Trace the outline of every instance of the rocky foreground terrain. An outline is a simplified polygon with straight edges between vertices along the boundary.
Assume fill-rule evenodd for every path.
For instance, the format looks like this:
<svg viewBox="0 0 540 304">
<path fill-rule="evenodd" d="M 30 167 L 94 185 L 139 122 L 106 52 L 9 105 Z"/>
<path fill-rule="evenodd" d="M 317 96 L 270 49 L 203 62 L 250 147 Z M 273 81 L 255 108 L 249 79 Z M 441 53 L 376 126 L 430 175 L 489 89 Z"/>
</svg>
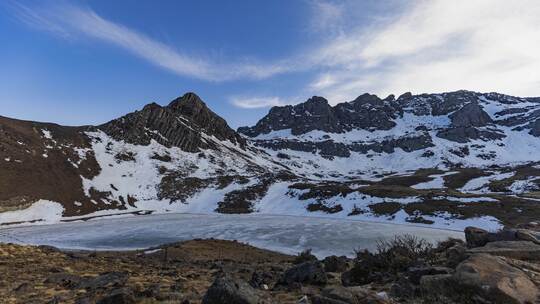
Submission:
<svg viewBox="0 0 540 304">
<path fill-rule="evenodd" d="M 137 215 L 166 212 L 219 213 L 254 213 L 325 216 L 373 221 L 387 221 L 456 229 L 472 225 L 492 230 L 514 226 L 540 218 L 540 99 L 515 97 L 493 93 L 458 91 L 451 93 L 391 96 L 383 98 L 364 93 L 354 100 L 331 106 L 323 97 L 315 97 L 293 106 L 274 107 L 254 126 L 232 130 L 224 119 L 213 113 L 197 95 L 188 93 L 164 106 L 152 103 L 137 111 L 98 126 L 67 127 L 49 123 L 32 122 L 0 117 L 0 225 L 40 224 L 114 215 Z"/>
<path fill-rule="evenodd" d="M 532 223 L 514 229 L 508 229 L 494 233 L 472 227 L 465 229 L 466 241 L 450 239 L 435 246 L 407 235 L 380 244 L 376 252 L 359 251 L 354 259 L 332 256 L 319 260 L 308 251 L 292 257 L 232 241 L 208 240 L 196 240 L 162 246 L 146 250 L 122 252 L 63 252 L 55 248 L 0 244 L 0 265 L 3 273 L 0 282 L 0 298 L 3 303 L 181 303 L 228 304 L 293 303 L 333 304 L 389 303 L 540 303 L 540 224 Z"/>
</svg>

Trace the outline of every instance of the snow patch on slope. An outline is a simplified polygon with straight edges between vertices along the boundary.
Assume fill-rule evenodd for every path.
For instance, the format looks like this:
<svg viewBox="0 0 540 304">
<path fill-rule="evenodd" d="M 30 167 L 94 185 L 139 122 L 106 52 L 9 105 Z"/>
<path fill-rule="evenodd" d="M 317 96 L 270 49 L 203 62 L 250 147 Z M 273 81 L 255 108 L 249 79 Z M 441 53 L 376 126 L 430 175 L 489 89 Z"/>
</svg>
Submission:
<svg viewBox="0 0 540 304">
<path fill-rule="evenodd" d="M 47 224 L 59 222 L 64 211 L 64 207 L 59 203 L 43 199 L 34 203 L 29 207 L 25 209 L 5 212 L 0 213 L 0 224 L 13 223 L 18 223 L 25 224 L 23 223 L 42 224 Z"/>
</svg>

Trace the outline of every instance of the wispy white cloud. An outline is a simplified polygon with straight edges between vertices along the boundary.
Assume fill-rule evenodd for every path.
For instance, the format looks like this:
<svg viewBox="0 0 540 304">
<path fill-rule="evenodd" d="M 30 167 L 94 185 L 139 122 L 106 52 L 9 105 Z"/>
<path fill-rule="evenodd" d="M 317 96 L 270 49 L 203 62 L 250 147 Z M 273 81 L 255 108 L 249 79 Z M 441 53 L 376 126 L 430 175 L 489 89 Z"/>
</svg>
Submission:
<svg viewBox="0 0 540 304">
<path fill-rule="evenodd" d="M 35 28 L 53 33 L 64 38 L 78 39 L 81 35 L 103 41 L 120 47 L 146 60 L 151 63 L 180 75 L 213 81 L 220 81 L 245 78 L 252 79 L 262 79 L 294 69 L 294 62 L 277 61 L 273 63 L 265 64 L 242 59 L 232 63 L 222 63 L 200 57 L 189 56 L 170 46 L 154 39 L 138 31 L 106 19 L 102 17 L 89 8 L 63 4 L 59 4 L 52 7 L 45 7 L 31 8 L 13 1 L 10 6 L 15 16 L 25 23 Z"/>
<path fill-rule="evenodd" d="M 352 29 L 312 53 L 313 61 L 326 68 L 324 72 L 315 76 L 306 91 L 327 96 L 333 103 L 349 100 L 366 91 L 383 95 L 408 91 L 420 92 L 437 92 L 464 89 L 484 91 L 497 91 L 518 95 L 540 95 L 540 39 L 537 32 L 540 27 L 540 2 L 535 0 L 510 1 L 500 0 L 454 0 L 411 1 L 411 6 L 390 22 L 375 23 L 367 27 Z"/>
<path fill-rule="evenodd" d="M 311 30 L 316 32 L 323 31 L 327 31 L 336 32 L 341 30 L 341 21 L 342 19 L 344 6 L 341 3 L 331 2 L 327 0 L 312 0 L 308 2 L 311 6 L 312 14 L 311 12 L 310 24 Z"/>
<path fill-rule="evenodd" d="M 276 106 L 281 106 L 287 104 L 287 102 L 279 97 L 258 97 L 254 96 L 248 97 L 235 96 L 230 98 L 230 102 L 235 106 L 246 109 L 252 109 L 269 107 Z"/>
</svg>

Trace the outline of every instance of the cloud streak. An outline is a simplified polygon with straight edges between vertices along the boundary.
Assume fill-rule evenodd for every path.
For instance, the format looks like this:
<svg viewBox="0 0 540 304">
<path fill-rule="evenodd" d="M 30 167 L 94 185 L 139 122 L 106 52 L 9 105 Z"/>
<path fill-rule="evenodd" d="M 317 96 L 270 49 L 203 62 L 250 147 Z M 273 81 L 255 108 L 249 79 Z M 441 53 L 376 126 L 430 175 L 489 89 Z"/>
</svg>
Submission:
<svg viewBox="0 0 540 304">
<path fill-rule="evenodd" d="M 50 32 L 64 38 L 76 39 L 81 35 L 89 37 L 120 47 L 145 60 L 155 65 L 182 76 L 187 76 L 210 81 L 222 81 L 238 79 L 262 79 L 290 71 L 294 65 L 289 62 L 280 62 L 265 64 L 244 60 L 225 64 L 200 57 L 188 56 L 168 45 L 151 38 L 143 33 L 103 18 L 91 9 L 69 5 L 58 5 L 51 8 L 30 8 L 14 1 L 10 6 L 16 17 L 26 24 L 38 29 Z"/>
<path fill-rule="evenodd" d="M 287 104 L 285 101 L 278 97 L 240 97 L 231 97 L 230 102 L 235 106 L 240 108 L 249 109 L 253 109 L 270 107 L 275 106 L 281 106 Z"/>
</svg>

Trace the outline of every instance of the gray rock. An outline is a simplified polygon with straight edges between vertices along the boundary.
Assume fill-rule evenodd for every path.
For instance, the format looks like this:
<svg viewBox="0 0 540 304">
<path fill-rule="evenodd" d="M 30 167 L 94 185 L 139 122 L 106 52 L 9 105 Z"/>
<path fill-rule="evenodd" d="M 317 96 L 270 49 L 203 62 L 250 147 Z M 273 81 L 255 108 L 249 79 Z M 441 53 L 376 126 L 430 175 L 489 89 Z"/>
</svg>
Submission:
<svg viewBox="0 0 540 304">
<path fill-rule="evenodd" d="M 205 304 L 256 304 L 262 302 L 256 291 L 247 283 L 241 280 L 232 278 L 227 276 L 215 278 L 216 279 L 207 291 L 203 298 L 202 303 Z"/>
<path fill-rule="evenodd" d="M 428 266 L 424 267 L 412 267 L 407 270 L 407 274 L 409 278 L 410 281 L 415 284 L 419 284 L 422 277 L 425 276 L 429 275 L 450 274 L 452 271 L 452 269 L 445 267 L 431 266 Z"/>
<path fill-rule="evenodd" d="M 494 303 L 517 303 L 515 304 L 535 303 L 538 299 L 540 293 L 537 286 L 530 280 L 526 273 L 506 263 L 502 258 L 486 254 L 475 254 L 458 266 L 454 275 L 453 279 L 459 286 L 463 286 L 473 293 Z"/>
<path fill-rule="evenodd" d="M 350 259 L 345 256 L 339 256 L 332 255 L 334 256 L 329 256 L 325 258 L 322 262 L 323 262 L 325 271 L 328 272 L 342 272 L 347 271 L 350 267 Z"/>
<path fill-rule="evenodd" d="M 465 105 L 460 109 L 449 116 L 451 120 L 452 126 L 457 127 L 481 127 L 493 122 L 491 118 L 483 109 L 477 102 L 472 102 Z"/>
<path fill-rule="evenodd" d="M 486 246 L 473 248 L 467 251 L 472 254 L 480 253 L 484 253 L 498 256 L 502 256 L 516 259 L 531 260 L 540 260 L 540 245 L 527 241 L 497 241 L 493 242 L 490 242 L 485 245 Z"/>
<path fill-rule="evenodd" d="M 251 137 L 277 130 L 290 129 L 293 135 L 303 134 L 315 130 L 319 130 L 334 133 L 342 133 L 356 128 L 365 129 L 372 129 L 387 130 L 393 128 L 395 125 L 394 119 L 399 111 L 392 99 L 387 99 L 383 100 L 374 95 L 367 94 L 363 94 L 351 102 L 338 104 L 334 107 L 330 106 L 327 100 L 322 97 L 314 96 L 303 103 L 293 106 L 273 107 L 266 116 L 262 119 L 253 127 L 243 127 L 238 129 L 239 132 Z"/>
<path fill-rule="evenodd" d="M 502 139 L 507 136 L 501 133 L 494 131 L 490 131 L 480 130 L 475 127 L 454 127 L 452 128 L 444 129 L 437 132 L 436 136 L 447 140 L 456 142 L 461 143 L 466 143 L 473 139 L 480 139 L 485 141 Z"/>
<path fill-rule="evenodd" d="M 518 229 L 515 235 L 518 240 L 529 241 L 540 245 L 540 232 L 524 229 Z"/>
<path fill-rule="evenodd" d="M 470 248 L 479 247 L 483 246 L 488 243 L 489 239 L 489 232 L 483 229 L 475 227 L 466 227 L 464 231 L 467 245 Z"/>
<path fill-rule="evenodd" d="M 105 273 L 93 278 L 87 278 L 81 281 L 78 287 L 81 288 L 88 289 L 92 290 L 105 288 L 110 287 L 120 287 L 124 286 L 127 281 L 129 277 L 128 273 L 124 272 L 108 272 L 110 273 Z"/>
<path fill-rule="evenodd" d="M 446 251 L 447 265 L 448 266 L 454 268 L 468 257 L 467 252 L 467 248 L 460 244 L 458 244 L 451 247 Z"/>
<path fill-rule="evenodd" d="M 321 295 L 315 296 L 311 298 L 313 304 L 379 304 L 388 303 L 388 301 L 383 297 L 370 290 L 360 286 L 352 287 L 334 286 L 326 288 L 321 292 Z"/>
<path fill-rule="evenodd" d="M 317 285 L 323 285 L 327 283 L 328 279 L 323 266 L 321 262 L 317 261 L 310 261 L 312 262 L 307 262 L 294 266 L 286 271 L 280 281 L 280 283 L 284 284 L 299 283 L 303 283 Z"/>
<path fill-rule="evenodd" d="M 540 119 L 538 119 L 532 123 L 531 124 L 531 129 L 529 133 L 534 136 L 536 137 L 540 137 Z"/>
</svg>

